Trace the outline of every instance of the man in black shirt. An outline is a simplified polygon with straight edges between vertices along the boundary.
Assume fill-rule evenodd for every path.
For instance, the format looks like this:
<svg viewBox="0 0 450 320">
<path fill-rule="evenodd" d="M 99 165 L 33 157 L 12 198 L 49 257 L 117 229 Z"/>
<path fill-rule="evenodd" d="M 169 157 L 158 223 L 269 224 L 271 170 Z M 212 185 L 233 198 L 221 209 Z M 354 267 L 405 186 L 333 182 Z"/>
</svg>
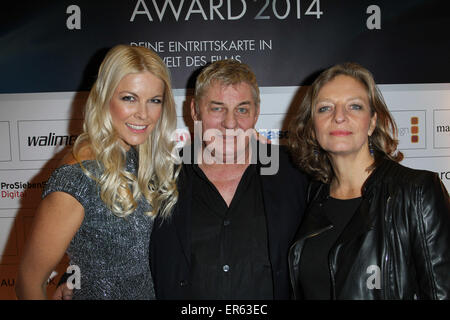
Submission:
<svg viewBox="0 0 450 320">
<path fill-rule="evenodd" d="M 245 134 L 254 130 L 259 114 L 259 89 L 254 75 L 247 65 L 230 59 L 213 63 L 204 69 L 197 78 L 194 98 L 191 103 L 191 114 L 195 122 L 201 125 L 200 148 L 184 148 L 183 166 L 178 179 L 179 199 L 171 217 L 165 220 L 156 219 L 152 233 L 150 260 L 157 299 L 290 299 L 290 289 L 287 260 L 288 250 L 305 208 L 306 176 L 293 167 L 283 146 L 257 144 L 252 135 Z"/>
</svg>

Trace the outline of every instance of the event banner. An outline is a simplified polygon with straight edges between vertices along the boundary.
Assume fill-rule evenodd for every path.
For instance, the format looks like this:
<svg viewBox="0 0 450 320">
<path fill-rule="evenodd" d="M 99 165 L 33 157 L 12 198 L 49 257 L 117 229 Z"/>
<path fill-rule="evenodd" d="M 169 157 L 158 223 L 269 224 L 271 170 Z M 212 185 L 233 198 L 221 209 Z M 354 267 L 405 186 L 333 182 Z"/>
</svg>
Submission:
<svg viewBox="0 0 450 320">
<path fill-rule="evenodd" d="M 126 0 L 116 1 L 104 0 L 48 1 L 20 0 L 2 4 L 1 14 L 0 46 L 1 50 L 0 69 L 4 75 L 0 81 L 0 93 L 75 91 L 88 90 L 92 84 L 100 62 L 108 48 L 120 43 L 149 47 L 158 53 L 170 68 L 175 88 L 192 88 L 196 72 L 208 62 L 228 58 L 248 63 L 256 73 L 260 86 L 294 86 L 310 84 L 312 77 L 325 67 L 343 61 L 357 61 L 373 72 L 376 80 L 379 84 L 448 83 L 450 42 L 445 40 L 450 23 L 450 17 L 444 0 L 350 0 L 346 1 L 328 0 Z"/>
</svg>

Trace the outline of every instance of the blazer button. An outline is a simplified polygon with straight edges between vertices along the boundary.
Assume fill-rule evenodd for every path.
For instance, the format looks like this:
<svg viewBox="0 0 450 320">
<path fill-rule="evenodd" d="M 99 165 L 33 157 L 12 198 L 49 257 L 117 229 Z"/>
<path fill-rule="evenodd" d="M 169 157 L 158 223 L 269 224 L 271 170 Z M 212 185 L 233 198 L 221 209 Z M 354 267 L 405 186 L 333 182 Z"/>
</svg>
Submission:
<svg viewBox="0 0 450 320">
<path fill-rule="evenodd" d="M 186 280 L 182 280 L 181 282 L 180 280 L 180 287 L 183 287 L 187 285 L 187 281 Z"/>
</svg>

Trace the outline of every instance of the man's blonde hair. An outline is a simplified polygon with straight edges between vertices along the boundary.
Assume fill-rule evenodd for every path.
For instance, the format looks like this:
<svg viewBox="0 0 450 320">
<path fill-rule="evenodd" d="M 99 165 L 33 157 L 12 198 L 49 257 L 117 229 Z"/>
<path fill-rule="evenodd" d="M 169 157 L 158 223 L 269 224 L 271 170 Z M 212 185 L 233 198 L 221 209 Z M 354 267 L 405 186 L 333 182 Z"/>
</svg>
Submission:
<svg viewBox="0 0 450 320">
<path fill-rule="evenodd" d="M 260 100 L 260 93 L 255 74 L 252 71 L 249 66 L 236 60 L 227 59 L 214 62 L 204 68 L 196 79 L 195 90 L 196 112 L 198 113 L 198 102 L 213 83 L 219 83 L 227 86 L 232 85 L 236 85 L 243 82 L 246 83 L 251 87 L 255 105 L 259 108 Z"/>
</svg>

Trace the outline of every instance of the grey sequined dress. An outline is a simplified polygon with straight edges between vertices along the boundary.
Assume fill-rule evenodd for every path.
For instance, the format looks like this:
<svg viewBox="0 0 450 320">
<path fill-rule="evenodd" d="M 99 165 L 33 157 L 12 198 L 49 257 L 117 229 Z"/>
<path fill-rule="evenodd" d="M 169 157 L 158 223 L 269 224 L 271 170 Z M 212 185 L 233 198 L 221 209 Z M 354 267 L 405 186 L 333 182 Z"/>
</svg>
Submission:
<svg viewBox="0 0 450 320">
<path fill-rule="evenodd" d="M 67 250 L 71 265 L 75 265 L 80 268 L 81 276 L 81 289 L 74 289 L 73 299 L 131 299 L 135 300 L 150 299 L 155 299 L 153 284 L 150 271 L 149 258 L 149 243 L 153 223 L 153 219 L 143 213 L 152 208 L 142 196 L 135 211 L 125 218 L 116 217 L 104 204 L 100 197 L 99 188 L 95 181 L 85 175 L 79 164 L 73 165 L 64 165 L 54 171 L 43 190 L 43 198 L 52 192 L 61 191 L 70 194 L 81 203 L 84 208 L 84 219 L 80 227 L 70 244 Z M 127 153 L 126 170 L 136 174 L 138 161 L 136 152 L 133 147 Z M 98 175 L 101 171 L 95 161 L 90 160 L 81 162 L 87 170 Z"/>
</svg>

